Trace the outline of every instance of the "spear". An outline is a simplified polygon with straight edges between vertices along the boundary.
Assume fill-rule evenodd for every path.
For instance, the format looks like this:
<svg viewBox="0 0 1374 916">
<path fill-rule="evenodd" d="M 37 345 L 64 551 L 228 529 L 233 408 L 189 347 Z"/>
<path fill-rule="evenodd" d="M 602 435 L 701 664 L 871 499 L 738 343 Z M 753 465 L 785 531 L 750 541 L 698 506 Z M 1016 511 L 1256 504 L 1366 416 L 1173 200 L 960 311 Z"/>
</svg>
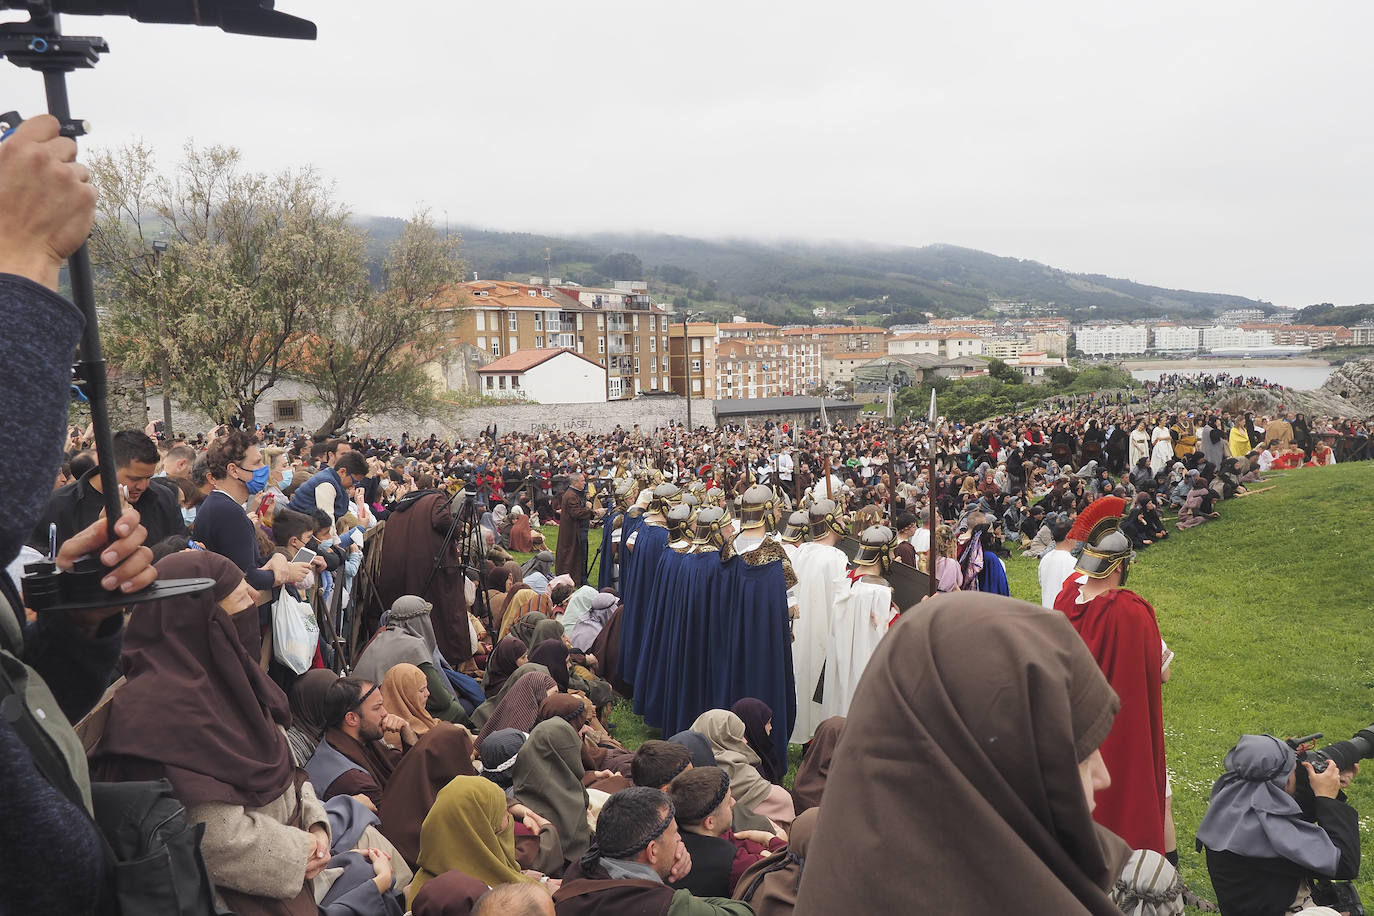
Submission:
<svg viewBox="0 0 1374 916">
<path fill-rule="evenodd" d="M 938 559 L 935 540 L 936 502 L 935 435 L 937 416 L 936 393 L 932 386 L 928 418 L 927 440 L 929 465 L 928 478 L 928 522 L 929 538 L 927 555 L 928 559 L 928 596 L 932 596 L 936 593 L 937 565 Z"/>
</svg>

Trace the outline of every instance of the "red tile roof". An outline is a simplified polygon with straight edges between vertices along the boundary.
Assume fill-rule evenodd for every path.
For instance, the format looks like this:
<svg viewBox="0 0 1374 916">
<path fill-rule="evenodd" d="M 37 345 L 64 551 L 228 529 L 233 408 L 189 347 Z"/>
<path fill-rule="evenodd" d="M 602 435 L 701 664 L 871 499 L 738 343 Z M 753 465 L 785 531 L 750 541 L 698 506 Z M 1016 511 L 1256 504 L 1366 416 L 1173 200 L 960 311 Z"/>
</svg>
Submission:
<svg viewBox="0 0 1374 916">
<path fill-rule="evenodd" d="M 527 371 L 563 353 L 568 353 L 578 358 L 583 359 L 600 369 L 601 366 L 571 348 L 564 347 L 553 349 L 528 349 L 518 350 L 477 369 L 477 373 L 496 373 L 507 374 Z"/>
</svg>

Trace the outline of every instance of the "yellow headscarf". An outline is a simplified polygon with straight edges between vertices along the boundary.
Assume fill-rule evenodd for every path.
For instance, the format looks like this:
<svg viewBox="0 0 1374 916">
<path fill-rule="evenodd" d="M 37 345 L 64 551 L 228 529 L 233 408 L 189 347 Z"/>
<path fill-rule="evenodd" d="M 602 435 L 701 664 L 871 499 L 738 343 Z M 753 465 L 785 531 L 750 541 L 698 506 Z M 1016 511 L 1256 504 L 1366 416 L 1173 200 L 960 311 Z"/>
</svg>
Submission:
<svg viewBox="0 0 1374 916">
<path fill-rule="evenodd" d="M 415 877 L 407 897 L 408 907 L 413 906 L 415 898 L 425 882 L 455 868 L 492 886 L 532 881 L 522 874 L 515 855 L 513 818 L 508 815 L 505 794 L 496 784 L 482 776 L 457 776 L 439 792 L 421 827 L 419 852 Z"/>
<path fill-rule="evenodd" d="M 417 666 L 407 663 L 400 663 L 392 667 L 385 675 L 380 690 L 384 700 L 387 712 L 398 715 L 407 720 L 417 735 L 423 735 L 436 724 L 437 720 L 429 714 L 419 698 L 419 689 L 427 684 L 427 677 Z"/>
</svg>

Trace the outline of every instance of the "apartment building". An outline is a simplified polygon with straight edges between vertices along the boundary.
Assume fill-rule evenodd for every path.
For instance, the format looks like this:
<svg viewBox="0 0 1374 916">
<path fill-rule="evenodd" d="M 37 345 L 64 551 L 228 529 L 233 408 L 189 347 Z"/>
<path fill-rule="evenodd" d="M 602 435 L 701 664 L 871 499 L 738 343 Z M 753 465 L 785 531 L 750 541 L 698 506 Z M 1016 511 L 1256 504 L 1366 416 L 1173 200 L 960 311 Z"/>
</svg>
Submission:
<svg viewBox="0 0 1374 916">
<path fill-rule="evenodd" d="M 1351 329 L 1341 326 L 1319 326 L 1290 324 L 1286 325 L 1269 323 L 1261 327 L 1272 333 L 1276 344 L 1287 346 L 1302 346 L 1321 347 L 1339 345 L 1350 345 L 1354 339 Z M 1248 328 L 1258 328 L 1262 326 L 1244 325 Z"/>
<path fill-rule="evenodd" d="M 715 349 L 717 372 L 716 398 L 756 398 L 800 395 L 819 389 L 821 382 L 820 346 L 813 342 L 760 337 L 751 339 L 739 338 L 719 340 Z M 722 330 L 732 326 L 722 325 Z"/>
<path fill-rule="evenodd" d="M 686 394 L 689 379 L 691 397 L 718 398 L 716 383 L 717 350 L 717 325 L 709 322 L 690 322 L 675 325 L 667 339 L 668 389 L 680 395 Z"/>
<path fill-rule="evenodd" d="M 646 391 L 669 389 L 667 342 L 671 314 L 651 303 L 647 289 L 640 284 L 627 284 L 628 288 L 548 287 L 504 281 L 468 281 L 443 292 L 438 307 L 454 309 L 456 340 L 471 344 L 495 360 L 518 351 L 567 348 L 607 369 L 606 396 L 609 400 L 626 399 Z"/>
<path fill-rule="evenodd" d="M 792 340 L 797 339 L 815 341 L 819 346 L 822 360 L 833 359 L 840 355 L 856 353 L 886 354 L 885 329 L 877 327 L 853 326 L 835 326 L 817 327 L 784 328 L 779 335 L 785 339 Z"/>
<path fill-rule="evenodd" d="M 1221 348 L 1237 348 L 1271 346 L 1275 344 L 1274 334 L 1269 330 L 1219 325 L 1202 329 L 1201 334 L 1202 347 L 1206 349 Z"/>
<path fill-rule="evenodd" d="M 1152 350 L 1164 352 L 1193 352 L 1198 350 L 1201 344 L 1199 327 L 1166 324 L 1156 325 L 1152 330 L 1153 336 Z"/>
<path fill-rule="evenodd" d="M 736 318 L 733 322 L 718 324 L 717 329 L 717 338 L 722 341 L 734 339 L 742 339 L 773 338 L 778 336 L 779 326 L 761 322 L 746 321 Z"/>
<path fill-rule="evenodd" d="M 911 355 L 924 353 L 952 358 L 983 354 L 985 346 L 984 338 L 970 331 L 943 328 L 935 331 L 913 332 L 895 335 L 887 339 L 886 352 L 890 355 Z"/>
<path fill-rule="evenodd" d="M 1119 355 L 1142 354 L 1147 351 L 1149 342 L 1149 331 L 1145 325 L 1084 325 L 1074 329 L 1075 347 L 1085 355 Z"/>
</svg>

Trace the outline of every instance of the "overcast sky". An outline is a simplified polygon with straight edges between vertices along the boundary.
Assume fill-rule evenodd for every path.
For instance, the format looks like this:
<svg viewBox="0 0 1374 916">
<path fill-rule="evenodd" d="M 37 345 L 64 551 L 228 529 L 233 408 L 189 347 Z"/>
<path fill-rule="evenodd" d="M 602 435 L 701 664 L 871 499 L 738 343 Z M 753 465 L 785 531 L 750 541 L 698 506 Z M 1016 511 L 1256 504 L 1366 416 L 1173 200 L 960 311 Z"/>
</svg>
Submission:
<svg viewBox="0 0 1374 916">
<path fill-rule="evenodd" d="M 1371 187 L 1374 4 L 972 2 L 611 2 L 278 0 L 278 8 L 316 21 L 317 43 L 246 38 L 194 27 L 140 25 L 121 18 L 66 17 L 67 32 L 104 34 L 113 51 L 97 68 L 71 77 L 74 113 L 93 122 L 92 143 L 114 146 L 141 135 L 171 163 L 186 140 L 236 144 L 256 169 L 315 164 L 358 213 L 400 216 L 427 205 L 438 221 L 526 231 L 650 230 L 699 236 L 855 240 L 916 246 L 942 242 L 1170 287 L 1241 294 L 1287 305 L 1374 302 L 1374 192 Z M 26 113 L 43 108 L 39 78 L 0 63 L 0 96 Z"/>
</svg>

